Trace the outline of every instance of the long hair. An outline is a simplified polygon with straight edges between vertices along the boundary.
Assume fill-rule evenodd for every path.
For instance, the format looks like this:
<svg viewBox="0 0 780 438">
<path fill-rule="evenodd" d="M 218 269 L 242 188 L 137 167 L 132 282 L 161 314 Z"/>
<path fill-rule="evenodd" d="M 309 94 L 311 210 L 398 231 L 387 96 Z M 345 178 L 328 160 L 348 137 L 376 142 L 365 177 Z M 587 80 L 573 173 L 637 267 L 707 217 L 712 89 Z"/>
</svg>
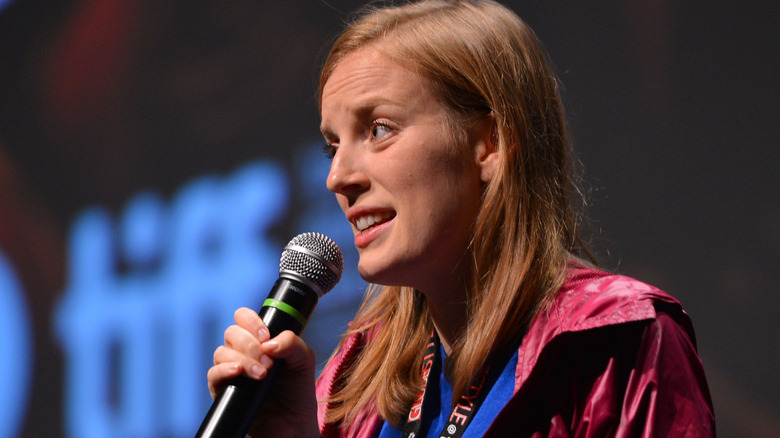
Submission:
<svg viewBox="0 0 780 438">
<path fill-rule="evenodd" d="M 472 282 L 468 290 L 468 320 L 460 337 L 453 344 L 446 371 L 452 384 L 454 400 L 464 393 L 476 375 L 493 358 L 516 344 L 529 321 L 548 303 L 565 279 L 567 261 L 577 249 L 576 221 L 570 199 L 576 191 L 570 174 L 569 149 L 562 105 L 557 82 L 542 47 L 532 30 L 511 11 L 492 1 L 458 1 L 431 0 L 399 6 L 368 10 L 342 33 L 325 61 L 320 78 L 320 105 L 324 85 L 339 62 L 355 50 L 371 44 L 401 64 L 415 70 L 448 107 L 450 123 L 463 135 L 472 122 L 488 117 L 493 122 L 493 142 L 499 154 L 499 169 L 486 184 L 470 247 Z M 327 422 L 351 423 L 360 409 L 374 403 L 385 420 L 401 426 L 421 385 L 420 366 L 425 345 L 433 327 L 424 296 L 411 288 L 371 286 L 347 334 L 358 332 L 370 333 L 371 340 L 348 369 L 343 384 L 331 394 Z"/>
</svg>

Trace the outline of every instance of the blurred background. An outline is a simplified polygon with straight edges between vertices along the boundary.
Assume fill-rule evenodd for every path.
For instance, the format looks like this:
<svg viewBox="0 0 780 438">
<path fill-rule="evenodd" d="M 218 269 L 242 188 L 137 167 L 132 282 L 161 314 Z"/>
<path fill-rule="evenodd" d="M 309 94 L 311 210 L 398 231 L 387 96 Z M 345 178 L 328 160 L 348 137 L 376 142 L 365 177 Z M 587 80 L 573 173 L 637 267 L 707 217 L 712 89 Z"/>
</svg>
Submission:
<svg viewBox="0 0 780 438">
<path fill-rule="evenodd" d="M 0 437 L 190 437 L 210 405 L 205 379 L 212 353 L 237 306 L 257 307 L 277 276 L 281 247 L 300 231 L 318 231 L 333 237 L 345 251 L 347 270 L 337 288 L 322 299 L 305 333 L 323 364 L 354 311 L 364 286 L 354 269 L 356 261 L 349 228 L 324 184 L 328 161 L 321 155 L 315 94 L 318 67 L 345 20 L 363 2 L 343 0 L 246 1 L 102 0 L 0 0 L 0 370 L 5 386 L 0 393 Z M 574 1 L 505 1 L 533 27 L 546 46 L 563 84 L 569 119 L 588 194 L 588 239 L 602 267 L 652 282 L 680 299 L 693 319 L 714 402 L 720 436 L 780 437 L 779 323 L 780 182 L 778 176 L 778 2 Z"/>
</svg>

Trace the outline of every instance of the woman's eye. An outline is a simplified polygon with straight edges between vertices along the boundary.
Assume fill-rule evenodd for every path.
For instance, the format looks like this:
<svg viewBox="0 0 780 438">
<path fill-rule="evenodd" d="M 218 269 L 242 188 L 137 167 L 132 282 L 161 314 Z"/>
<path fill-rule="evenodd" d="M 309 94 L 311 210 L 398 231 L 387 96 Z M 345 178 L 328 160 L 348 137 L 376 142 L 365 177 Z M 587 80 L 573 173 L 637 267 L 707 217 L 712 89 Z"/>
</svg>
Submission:
<svg viewBox="0 0 780 438">
<path fill-rule="evenodd" d="M 329 143 L 325 143 L 322 147 L 322 150 L 326 157 L 330 159 L 334 159 L 337 150 L 337 146 Z"/>
<path fill-rule="evenodd" d="M 381 139 L 381 138 L 390 133 L 391 133 L 392 129 L 388 125 L 378 122 L 373 122 L 371 126 L 371 135 L 372 139 L 377 140 Z"/>
</svg>

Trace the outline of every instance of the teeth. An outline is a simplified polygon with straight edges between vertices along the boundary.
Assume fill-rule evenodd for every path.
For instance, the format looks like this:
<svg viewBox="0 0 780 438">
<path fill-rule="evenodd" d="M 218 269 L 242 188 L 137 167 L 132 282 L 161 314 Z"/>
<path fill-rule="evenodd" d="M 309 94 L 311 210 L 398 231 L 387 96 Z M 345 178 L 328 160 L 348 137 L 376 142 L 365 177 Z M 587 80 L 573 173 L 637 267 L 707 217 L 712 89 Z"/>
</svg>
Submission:
<svg viewBox="0 0 780 438">
<path fill-rule="evenodd" d="M 381 222 L 384 216 L 377 214 L 371 215 L 363 216 L 355 220 L 355 225 L 358 230 L 362 231 L 372 226 L 377 223 Z"/>
</svg>

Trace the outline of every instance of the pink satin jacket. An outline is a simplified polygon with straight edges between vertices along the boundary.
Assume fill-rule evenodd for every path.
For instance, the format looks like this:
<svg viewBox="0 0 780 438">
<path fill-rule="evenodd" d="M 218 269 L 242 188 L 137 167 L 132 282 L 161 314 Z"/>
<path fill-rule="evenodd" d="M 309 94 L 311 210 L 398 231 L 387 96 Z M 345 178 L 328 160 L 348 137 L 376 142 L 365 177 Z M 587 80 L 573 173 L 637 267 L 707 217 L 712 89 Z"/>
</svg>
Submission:
<svg viewBox="0 0 780 438">
<path fill-rule="evenodd" d="M 670 437 L 709 437 L 715 435 L 714 412 L 702 364 L 697 354 L 692 324 L 678 301 L 658 289 L 628 277 L 578 267 L 573 268 L 551 307 L 533 319 L 519 349 L 513 396 L 493 421 L 484 437 Z M 369 438 L 377 436 L 384 422 L 374 407 L 364 409 L 357 421 L 349 425 L 325 424 L 324 419 L 328 406 L 321 401 L 318 414 L 323 437 Z M 317 398 L 323 401 L 342 376 L 343 370 L 367 339 L 365 335 L 352 335 L 324 370 L 317 382 Z"/>
</svg>

